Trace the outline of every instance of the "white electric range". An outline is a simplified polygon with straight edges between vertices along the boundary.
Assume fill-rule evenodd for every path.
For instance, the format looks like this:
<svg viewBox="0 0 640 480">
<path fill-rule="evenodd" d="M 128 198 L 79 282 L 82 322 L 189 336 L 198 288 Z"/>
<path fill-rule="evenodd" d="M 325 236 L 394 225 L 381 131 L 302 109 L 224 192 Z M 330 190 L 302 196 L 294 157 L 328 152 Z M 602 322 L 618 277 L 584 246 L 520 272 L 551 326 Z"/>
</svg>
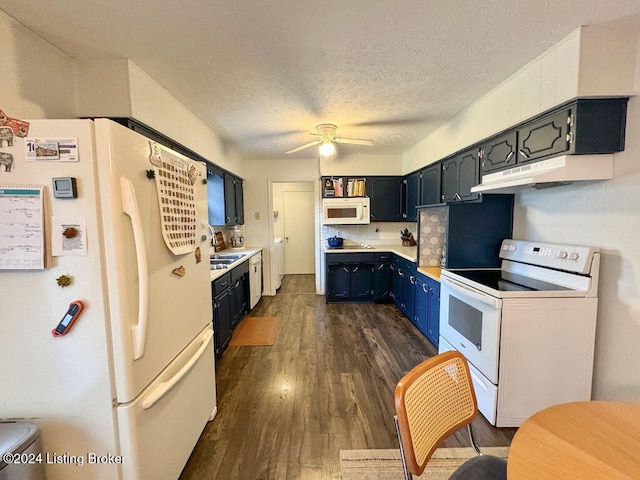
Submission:
<svg viewBox="0 0 640 480">
<path fill-rule="evenodd" d="M 582 246 L 553 244 L 510 239 L 503 241 L 500 253 L 502 268 L 443 270 L 441 276 L 440 335 L 439 351 L 460 350 L 469 362 L 480 411 L 494 426 L 518 426 L 533 413 L 554 404 L 590 399 L 592 379 L 597 307 L 597 295 L 600 255 L 598 249 Z"/>
</svg>

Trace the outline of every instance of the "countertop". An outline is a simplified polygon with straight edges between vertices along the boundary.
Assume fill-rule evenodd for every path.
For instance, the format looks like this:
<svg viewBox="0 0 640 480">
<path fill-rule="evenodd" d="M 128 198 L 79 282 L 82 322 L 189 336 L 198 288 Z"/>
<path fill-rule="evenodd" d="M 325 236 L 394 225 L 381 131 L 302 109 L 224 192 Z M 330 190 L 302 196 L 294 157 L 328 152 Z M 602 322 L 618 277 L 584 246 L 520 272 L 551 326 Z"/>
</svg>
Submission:
<svg viewBox="0 0 640 480">
<path fill-rule="evenodd" d="M 439 267 L 429 267 L 423 266 L 425 267 L 418 267 L 417 270 L 420 273 L 439 282 L 440 282 L 441 268 Z"/>
<path fill-rule="evenodd" d="M 394 253 L 412 262 L 417 262 L 418 256 L 417 246 L 406 247 L 398 244 L 378 245 L 369 245 L 367 248 L 360 245 L 346 244 L 349 248 L 331 248 L 327 246 L 324 247 L 324 252 L 328 254 L 341 253 L 365 253 L 388 252 Z"/>
<path fill-rule="evenodd" d="M 210 270 L 211 280 L 212 282 L 237 266 L 248 260 L 257 253 L 262 251 L 262 247 L 229 248 L 216 252 L 215 252 L 212 246 L 210 253 L 210 256 L 221 254 L 245 254 L 245 256 L 228 265 L 226 269 L 218 269 Z"/>
</svg>

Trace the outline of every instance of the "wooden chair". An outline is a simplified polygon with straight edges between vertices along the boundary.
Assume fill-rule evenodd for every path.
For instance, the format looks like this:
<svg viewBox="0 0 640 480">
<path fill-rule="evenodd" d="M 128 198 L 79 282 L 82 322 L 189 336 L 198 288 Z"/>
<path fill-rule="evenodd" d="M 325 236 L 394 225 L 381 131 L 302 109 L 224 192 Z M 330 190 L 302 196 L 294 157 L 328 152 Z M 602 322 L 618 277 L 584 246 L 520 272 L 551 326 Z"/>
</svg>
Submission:
<svg viewBox="0 0 640 480">
<path fill-rule="evenodd" d="M 471 423 L 478 413 L 476 398 L 467 362 L 463 355 L 456 351 L 448 351 L 426 360 L 409 371 L 398 383 L 395 390 L 395 422 L 403 465 L 405 480 L 411 480 L 413 475 L 421 475 L 433 453 L 443 440 L 462 427 L 467 426 L 471 444 L 479 456 L 466 462 L 456 470 L 451 479 L 463 478 L 468 479 L 506 479 L 506 462 L 500 458 L 482 455 L 473 437 Z"/>
</svg>

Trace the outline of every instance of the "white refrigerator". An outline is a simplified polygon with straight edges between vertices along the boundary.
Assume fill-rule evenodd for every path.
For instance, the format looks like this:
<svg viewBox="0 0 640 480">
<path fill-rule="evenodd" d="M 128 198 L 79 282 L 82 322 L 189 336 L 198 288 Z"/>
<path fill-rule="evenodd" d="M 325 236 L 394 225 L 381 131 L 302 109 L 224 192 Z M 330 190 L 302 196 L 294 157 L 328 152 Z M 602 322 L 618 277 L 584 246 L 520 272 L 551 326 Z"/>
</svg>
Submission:
<svg viewBox="0 0 640 480">
<path fill-rule="evenodd" d="M 171 151 L 108 119 L 88 120 L 33 120 L 26 138 L 15 137 L 12 145 L 0 144 L 0 151 L 13 157 L 11 168 L 0 167 L 0 420 L 31 421 L 39 426 L 46 473 L 49 480 L 89 479 L 177 479 L 206 424 L 216 414 L 216 402 L 207 216 L 206 166 Z M 81 301 L 85 308 L 65 336 L 52 334 L 73 301 Z M 28 189 L 42 186 L 34 205 L 21 198 L 12 198 L 13 188 Z M 72 191 L 70 177 L 75 179 L 76 199 Z M 35 266 L 41 254 L 45 266 Z M 61 198 L 54 196 L 55 185 Z"/>
</svg>

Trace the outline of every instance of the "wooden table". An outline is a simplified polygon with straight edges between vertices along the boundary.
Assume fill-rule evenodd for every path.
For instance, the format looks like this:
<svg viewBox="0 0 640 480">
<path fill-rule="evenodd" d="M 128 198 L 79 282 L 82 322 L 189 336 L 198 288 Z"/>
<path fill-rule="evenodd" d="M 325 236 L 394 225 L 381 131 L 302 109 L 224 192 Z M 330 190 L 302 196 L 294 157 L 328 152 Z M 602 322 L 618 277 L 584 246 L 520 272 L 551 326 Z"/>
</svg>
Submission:
<svg viewBox="0 0 640 480">
<path fill-rule="evenodd" d="M 507 464 L 509 480 L 592 480 L 640 479 L 640 403 L 589 401 L 568 403 L 554 406 L 536 413 L 523 423 L 513 438 Z"/>
</svg>

